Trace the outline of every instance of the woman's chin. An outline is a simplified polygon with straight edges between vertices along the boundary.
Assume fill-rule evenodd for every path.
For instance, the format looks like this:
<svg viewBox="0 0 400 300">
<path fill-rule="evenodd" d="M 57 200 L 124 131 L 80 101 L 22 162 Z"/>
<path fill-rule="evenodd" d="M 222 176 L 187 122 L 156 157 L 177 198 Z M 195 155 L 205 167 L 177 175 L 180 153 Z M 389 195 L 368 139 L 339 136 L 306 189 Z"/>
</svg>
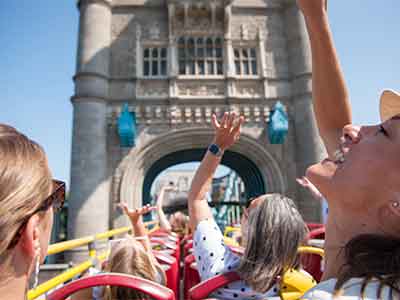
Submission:
<svg viewBox="0 0 400 300">
<path fill-rule="evenodd" d="M 306 171 L 306 176 L 318 189 L 323 190 L 325 185 L 333 178 L 336 172 L 337 168 L 337 167 L 336 163 L 329 159 L 326 159 L 318 163 L 310 166 Z"/>
</svg>

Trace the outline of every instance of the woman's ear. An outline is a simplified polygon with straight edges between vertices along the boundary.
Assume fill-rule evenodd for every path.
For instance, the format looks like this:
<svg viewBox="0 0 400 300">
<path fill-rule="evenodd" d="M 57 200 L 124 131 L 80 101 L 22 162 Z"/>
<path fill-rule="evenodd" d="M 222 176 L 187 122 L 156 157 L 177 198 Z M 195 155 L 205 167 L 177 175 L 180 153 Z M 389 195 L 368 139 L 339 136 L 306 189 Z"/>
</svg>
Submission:
<svg viewBox="0 0 400 300">
<path fill-rule="evenodd" d="M 37 215 L 33 215 L 28 221 L 24 229 L 21 234 L 20 247 L 20 248 L 24 254 L 28 257 L 34 258 L 37 254 L 38 250 L 40 247 L 40 234 L 39 219 Z"/>
</svg>

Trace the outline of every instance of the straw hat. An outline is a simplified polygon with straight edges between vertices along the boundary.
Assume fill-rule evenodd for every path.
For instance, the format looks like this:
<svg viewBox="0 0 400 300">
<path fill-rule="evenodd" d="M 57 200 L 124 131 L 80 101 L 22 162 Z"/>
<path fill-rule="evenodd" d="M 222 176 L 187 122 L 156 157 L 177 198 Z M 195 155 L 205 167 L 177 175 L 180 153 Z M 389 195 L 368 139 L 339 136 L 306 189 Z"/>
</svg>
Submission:
<svg viewBox="0 0 400 300">
<path fill-rule="evenodd" d="M 382 122 L 387 120 L 391 118 L 396 115 L 400 115 L 400 94 L 392 90 L 384 90 L 381 96 L 380 103 L 380 114 L 381 120 Z"/>
</svg>

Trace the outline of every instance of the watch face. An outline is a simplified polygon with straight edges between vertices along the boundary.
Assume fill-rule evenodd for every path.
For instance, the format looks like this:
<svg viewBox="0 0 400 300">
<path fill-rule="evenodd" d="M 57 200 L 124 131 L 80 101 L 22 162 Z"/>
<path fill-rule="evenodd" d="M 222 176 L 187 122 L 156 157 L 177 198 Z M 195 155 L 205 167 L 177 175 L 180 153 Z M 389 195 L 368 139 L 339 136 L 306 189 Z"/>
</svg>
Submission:
<svg viewBox="0 0 400 300">
<path fill-rule="evenodd" d="M 220 151 L 219 147 L 217 145 L 214 144 L 210 145 L 209 150 L 209 151 L 215 155 L 218 155 Z"/>
</svg>

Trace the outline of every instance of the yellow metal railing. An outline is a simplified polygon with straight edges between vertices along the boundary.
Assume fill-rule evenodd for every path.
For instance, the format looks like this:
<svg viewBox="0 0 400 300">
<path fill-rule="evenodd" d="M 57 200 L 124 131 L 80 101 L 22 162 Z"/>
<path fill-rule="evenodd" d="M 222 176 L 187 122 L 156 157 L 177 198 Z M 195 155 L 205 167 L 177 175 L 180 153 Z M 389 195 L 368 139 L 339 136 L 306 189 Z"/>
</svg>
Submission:
<svg viewBox="0 0 400 300">
<path fill-rule="evenodd" d="M 28 300 L 32 300 L 37 298 L 49 291 L 81 274 L 96 264 L 105 260 L 107 256 L 107 252 L 97 255 L 94 245 L 95 241 L 105 240 L 117 235 L 127 233 L 131 231 L 131 227 L 124 227 L 91 236 L 73 240 L 54 244 L 49 246 L 48 251 L 48 255 L 52 255 L 87 245 L 90 259 L 78 265 L 67 270 L 61 274 L 45 282 L 28 292 L 27 296 Z M 158 221 L 151 221 L 144 223 L 149 233 L 150 233 L 158 229 Z M 153 229 L 149 229 L 152 225 Z"/>
<path fill-rule="evenodd" d="M 299 253 L 316 254 L 322 257 L 324 257 L 324 250 L 320 248 L 309 246 L 305 246 L 303 247 L 299 247 L 298 250 Z"/>
<path fill-rule="evenodd" d="M 76 266 L 71 268 L 50 280 L 43 283 L 36 288 L 28 292 L 28 300 L 32 300 L 37 298 L 49 291 L 81 274 L 96 264 L 105 260 L 107 256 L 107 252 L 97 255 L 93 245 L 97 241 L 104 240 L 117 235 L 130 232 L 131 228 L 129 227 L 123 227 L 95 235 L 73 240 L 50 245 L 48 251 L 48 255 L 55 254 L 87 245 L 88 247 L 90 259 Z M 324 250 L 319 248 L 307 246 L 309 247 L 299 247 L 299 253 L 307 253 L 320 255 L 322 258 L 324 255 Z M 158 229 L 158 222 L 156 221 L 146 222 L 145 225 L 150 233 Z M 237 244 L 232 238 L 225 237 L 225 240 L 228 244 L 237 246 Z M 232 227 L 227 230 L 229 231 L 236 231 L 238 228 Z M 149 229 L 150 225 L 154 228 Z"/>
</svg>

